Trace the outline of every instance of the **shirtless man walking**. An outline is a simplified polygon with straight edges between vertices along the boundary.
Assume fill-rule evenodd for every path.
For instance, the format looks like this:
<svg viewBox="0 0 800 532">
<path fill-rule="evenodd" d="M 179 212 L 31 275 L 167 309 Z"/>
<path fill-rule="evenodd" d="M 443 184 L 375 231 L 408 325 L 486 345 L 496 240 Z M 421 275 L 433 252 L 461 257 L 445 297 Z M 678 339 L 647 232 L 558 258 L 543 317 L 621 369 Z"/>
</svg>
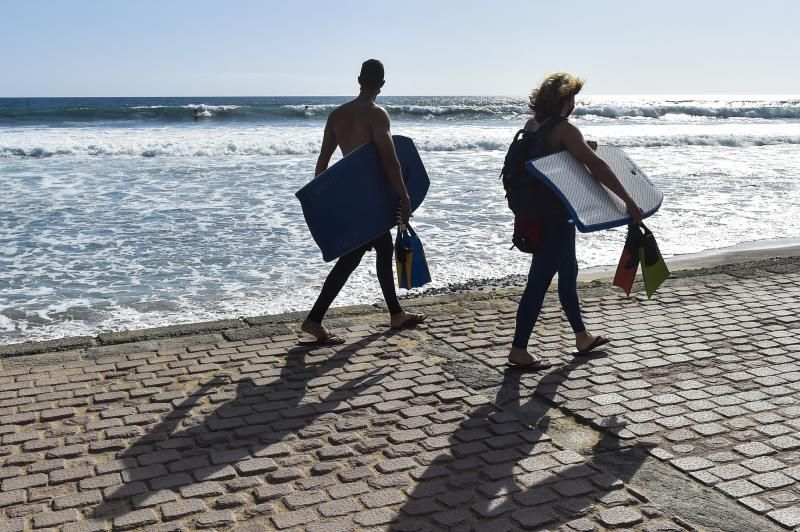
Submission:
<svg viewBox="0 0 800 532">
<path fill-rule="evenodd" d="M 358 79 L 361 89 L 357 98 L 340 106 L 329 115 L 325 128 L 323 140 L 315 170 L 315 176 L 325 171 L 335 150 L 340 147 L 343 157 L 362 145 L 374 141 L 379 153 L 384 172 L 400 197 L 400 214 L 403 221 L 407 222 L 410 216 L 410 200 L 406 189 L 390 132 L 390 120 L 387 112 L 374 103 L 385 82 L 383 63 L 372 58 L 363 63 Z M 325 281 L 316 302 L 301 327 L 302 331 L 314 337 L 317 343 L 331 345 L 344 343 L 344 339 L 332 333 L 321 323 L 326 312 L 367 251 L 375 248 L 377 277 L 390 313 L 390 326 L 395 329 L 416 325 L 424 321 L 427 316 L 403 311 L 396 296 L 392 266 L 393 250 L 392 235 L 388 231 L 372 241 L 338 259 Z M 353 201 L 368 201 L 370 198 L 353 198 Z"/>
</svg>

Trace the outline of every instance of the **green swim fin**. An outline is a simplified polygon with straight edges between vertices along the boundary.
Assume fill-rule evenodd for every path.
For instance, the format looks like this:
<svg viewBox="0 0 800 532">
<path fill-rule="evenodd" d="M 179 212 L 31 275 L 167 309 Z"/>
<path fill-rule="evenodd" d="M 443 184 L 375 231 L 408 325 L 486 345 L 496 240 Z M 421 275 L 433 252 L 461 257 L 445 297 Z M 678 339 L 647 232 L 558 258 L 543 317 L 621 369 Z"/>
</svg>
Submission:
<svg viewBox="0 0 800 532">
<path fill-rule="evenodd" d="M 654 236 L 650 230 L 642 225 L 644 232 L 639 244 L 639 256 L 643 278 L 648 299 L 652 296 L 665 280 L 669 277 L 670 273 L 664 261 L 657 244 Z"/>
</svg>

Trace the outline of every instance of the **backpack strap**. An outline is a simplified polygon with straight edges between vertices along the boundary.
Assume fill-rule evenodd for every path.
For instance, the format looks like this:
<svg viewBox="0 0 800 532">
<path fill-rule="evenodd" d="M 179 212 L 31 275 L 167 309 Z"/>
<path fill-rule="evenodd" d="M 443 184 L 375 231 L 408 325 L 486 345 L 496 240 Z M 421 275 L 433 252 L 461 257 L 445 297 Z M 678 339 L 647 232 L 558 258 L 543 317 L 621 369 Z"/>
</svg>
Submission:
<svg viewBox="0 0 800 532">
<path fill-rule="evenodd" d="M 536 145 L 543 153 L 546 152 L 544 145 L 548 134 L 554 127 L 567 119 L 559 115 L 555 115 L 550 117 L 535 131 L 533 133 L 536 139 Z"/>
<path fill-rule="evenodd" d="M 532 133 L 524 129 L 518 130 L 514 137 L 510 146 L 514 146 L 519 140 L 521 136 Z M 505 173 L 508 168 L 508 153 L 506 159 L 500 173 L 501 178 Z"/>
</svg>

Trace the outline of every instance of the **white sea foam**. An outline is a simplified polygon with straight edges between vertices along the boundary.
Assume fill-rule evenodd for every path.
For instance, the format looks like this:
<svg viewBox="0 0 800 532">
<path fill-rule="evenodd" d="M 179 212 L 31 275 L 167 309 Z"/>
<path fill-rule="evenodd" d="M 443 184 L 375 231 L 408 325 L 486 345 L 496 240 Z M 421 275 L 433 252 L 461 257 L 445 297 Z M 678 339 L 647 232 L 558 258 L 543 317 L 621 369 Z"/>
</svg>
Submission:
<svg viewBox="0 0 800 532">
<path fill-rule="evenodd" d="M 0 129 L 0 158 L 18 157 L 37 158 L 81 156 L 104 157 L 198 157 L 311 155 L 317 153 L 321 140 L 321 128 L 277 126 L 257 126 L 253 127 L 173 128 L 14 128 Z M 577 119 L 576 123 L 588 138 L 594 138 L 602 143 L 626 147 L 691 146 L 719 146 L 738 147 L 800 144 L 800 122 L 768 123 L 716 123 L 699 126 L 694 123 L 671 122 L 667 124 L 640 123 L 630 124 L 615 122 L 599 125 L 595 122 Z M 420 151 L 438 152 L 506 150 L 516 128 L 503 124 L 486 125 L 458 124 L 433 127 L 419 124 L 398 123 L 393 131 L 412 137 Z"/>
</svg>

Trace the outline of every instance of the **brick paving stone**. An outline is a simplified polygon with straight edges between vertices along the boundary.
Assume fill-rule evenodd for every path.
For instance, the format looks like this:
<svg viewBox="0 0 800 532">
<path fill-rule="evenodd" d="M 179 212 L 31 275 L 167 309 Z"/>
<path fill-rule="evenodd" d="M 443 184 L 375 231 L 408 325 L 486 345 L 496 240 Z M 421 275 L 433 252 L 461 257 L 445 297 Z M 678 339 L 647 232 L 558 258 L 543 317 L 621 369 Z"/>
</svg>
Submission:
<svg viewBox="0 0 800 532">
<path fill-rule="evenodd" d="M 385 460 L 377 464 L 376 469 L 382 473 L 391 473 L 399 471 L 403 471 L 415 467 L 416 463 L 410 458 L 403 457 L 389 460 Z"/>
<path fill-rule="evenodd" d="M 80 516 L 79 512 L 75 509 L 68 509 L 59 511 L 41 513 L 33 516 L 33 528 L 40 528 L 53 527 L 78 520 Z"/>
<path fill-rule="evenodd" d="M 348 445 L 336 445 L 321 448 L 317 452 L 317 454 L 321 460 L 336 460 L 352 456 L 356 453 Z"/>
<path fill-rule="evenodd" d="M 593 491 L 594 491 L 594 487 L 590 482 L 580 479 L 582 480 L 560 480 L 553 484 L 552 488 L 565 497 L 575 497 L 579 495 L 584 495 Z"/>
<path fill-rule="evenodd" d="M 85 491 L 75 494 L 61 496 L 53 499 L 52 506 L 54 510 L 62 510 L 70 508 L 80 507 L 98 504 L 102 501 L 102 493 L 98 490 L 92 490 L 88 491 Z"/>
<path fill-rule="evenodd" d="M 240 507 L 246 505 L 249 501 L 248 497 L 240 493 L 234 493 L 221 496 L 215 501 L 214 506 L 217 509 L 224 509 Z"/>
<path fill-rule="evenodd" d="M 22 503 L 27 502 L 27 491 L 23 489 L 16 489 L 16 490 L 5 492 L 0 492 L 0 508 L 8 506 L 17 505 Z"/>
<path fill-rule="evenodd" d="M 687 472 L 695 471 L 709 468 L 714 466 L 714 463 L 708 459 L 696 457 L 686 457 L 682 458 L 676 458 L 670 461 L 675 467 L 682 471 Z"/>
<path fill-rule="evenodd" d="M 739 499 L 739 502 L 758 514 L 763 514 L 768 511 L 773 509 L 773 507 L 756 496 L 752 496 L 750 497 L 746 497 Z"/>
<path fill-rule="evenodd" d="M 738 498 L 762 492 L 763 490 L 754 484 L 743 479 L 735 480 L 721 483 L 716 485 L 717 488 L 734 498 Z"/>
<path fill-rule="evenodd" d="M 24 472 L 22 468 L 14 466 L 15 467 L 0 467 L 0 480 L 5 480 L 3 479 L 19 476 Z"/>
<path fill-rule="evenodd" d="M 164 504 L 160 507 L 165 519 L 170 520 L 181 518 L 193 514 L 207 511 L 206 504 L 202 501 L 197 499 L 186 499 Z"/>
<path fill-rule="evenodd" d="M 398 490 L 387 489 L 373 492 L 362 496 L 360 499 L 367 508 L 376 508 L 398 504 L 402 503 L 406 500 L 406 496 Z M 420 496 L 417 488 L 415 496 Z"/>
<path fill-rule="evenodd" d="M 145 493 L 134 496 L 131 500 L 132 505 L 136 508 L 143 508 L 155 506 L 174 501 L 177 499 L 177 495 L 171 490 L 160 490 L 158 491 Z"/>
<path fill-rule="evenodd" d="M 273 484 L 261 486 L 258 487 L 254 490 L 253 495 L 256 501 L 260 503 L 263 502 L 268 501 L 288 495 L 294 491 L 290 483 L 283 483 L 281 484 Z"/>
<path fill-rule="evenodd" d="M 338 499 L 351 497 L 365 493 L 369 491 L 369 488 L 365 481 L 356 481 L 348 483 L 335 485 L 327 489 L 330 496 L 334 499 Z"/>
<path fill-rule="evenodd" d="M 787 508 L 779 510 L 775 510 L 766 514 L 771 518 L 783 526 L 789 528 L 797 527 L 800 523 L 800 508 L 795 507 L 793 508 Z"/>
<path fill-rule="evenodd" d="M 771 457 L 765 457 L 760 457 L 742 461 L 741 465 L 755 472 L 761 473 L 783 469 L 785 468 L 785 464 Z"/>
<path fill-rule="evenodd" d="M 114 530 L 129 530 L 157 523 L 159 519 L 156 513 L 151 509 L 145 509 L 130 512 L 114 518 L 113 521 Z"/>
<path fill-rule="evenodd" d="M 357 499 L 340 499 L 320 504 L 317 509 L 321 515 L 327 518 L 332 517 L 337 517 L 346 515 L 361 511 L 363 507 Z"/>
<path fill-rule="evenodd" d="M 511 515 L 512 519 L 522 527 L 525 529 L 540 529 L 541 526 L 557 519 L 558 515 L 549 507 L 541 507 L 537 508 L 531 508 L 514 511 Z"/>
<path fill-rule="evenodd" d="M 752 442 L 739 445 L 733 448 L 735 451 L 749 458 L 757 457 L 775 453 L 775 449 L 760 442 Z"/>
<path fill-rule="evenodd" d="M 391 510 L 386 508 L 376 508 L 378 509 L 367 510 L 354 515 L 353 519 L 357 524 L 368 527 L 373 527 L 390 523 L 394 517 L 395 513 Z"/>
<path fill-rule="evenodd" d="M 189 471 L 210 466 L 210 463 L 205 456 L 198 456 L 171 462 L 166 465 L 168 469 L 171 473 Z"/>
<path fill-rule="evenodd" d="M 0 532 L 24 532 L 26 520 L 22 518 L 14 518 L 16 519 L 5 520 L 4 522 L 0 522 Z"/>
<path fill-rule="evenodd" d="M 214 482 L 203 482 L 189 485 L 180 488 L 180 493 L 183 498 L 203 498 L 225 494 L 225 491 L 220 483 Z"/>
<path fill-rule="evenodd" d="M 739 478 L 748 476 L 752 474 L 752 472 L 746 468 L 738 464 L 727 464 L 725 465 L 717 466 L 706 471 L 723 480 L 733 480 Z"/>
<path fill-rule="evenodd" d="M 181 458 L 180 452 L 172 449 L 143 454 L 139 456 L 138 461 L 140 465 L 145 466 L 156 464 L 161 464 L 177 460 Z"/>
<path fill-rule="evenodd" d="M 49 481 L 51 485 L 85 479 L 94 475 L 95 469 L 93 466 L 82 466 L 84 467 L 79 467 L 64 469 L 58 469 L 49 473 Z"/>
<path fill-rule="evenodd" d="M 267 478 L 270 483 L 283 483 L 301 478 L 305 475 L 299 468 L 291 467 L 284 467 L 268 474 Z"/>
<path fill-rule="evenodd" d="M 531 472 L 550 469 L 560 465 L 557 461 L 550 457 L 545 455 L 546 456 L 537 456 L 525 459 L 519 462 L 519 465 L 526 470 Z"/>
<path fill-rule="evenodd" d="M 316 520 L 317 518 L 314 512 L 309 509 L 280 513 L 271 518 L 273 523 L 277 529 L 281 530 L 309 523 Z"/>
<path fill-rule="evenodd" d="M 794 480 L 779 472 L 773 471 L 774 472 L 763 473 L 749 477 L 749 481 L 765 489 L 777 489 L 794 484 Z"/>
<path fill-rule="evenodd" d="M 63 526 L 63 532 L 105 532 L 109 530 L 109 523 L 103 519 L 91 519 L 69 523 Z"/>
<path fill-rule="evenodd" d="M 320 490 L 321 491 L 306 491 L 294 493 L 287 496 L 283 499 L 284 503 L 289 510 L 296 510 L 310 506 L 316 505 L 326 501 L 327 497 L 326 493 Z"/>
<path fill-rule="evenodd" d="M 11 491 L 21 489 L 26 489 L 32 487 L 48 485 L 48 476 L 41 473 L 30 475 L 28 475 L 4 479 L 0 487 L 3 491 Z"/>
<path fill-rule="evenodd" d="M 232 512 L 228 510 L 217 510 L 213 511 L 210 511 L 199 516 L 195 520 L 195 524 L 198 528 L 202 529 L 220 527 L 225 527 L 229 526 L 235 522 L 235 518 Z"/>
<path fill-rule="evenodd" d="M 187 485 L 192 483 L 192 478 L 186 473 L 175 473 L 150 479 L 149 482 L 150 487 L 155 490 L 159 490 L 173 488 Z"/>
<path fill-rule="evenodd" d="M 235 469 L 242 475 L 254 475 L 275 470 L 279 467 L 274 460 L 270 458 L 264 457 L 262 458 L 256 458 L 243 461 L 236 464 Z"/>
<path fill-rule="evenodd" d="M 201 481 L 226 480 L 236 477 L 236 472 L 233 467 L 229 466 L 220 467 L 218 466 L 210 466 L 212 467 L 201 468 L 193 471 L 193 475 L 196 480 Z"/>
</svg>

